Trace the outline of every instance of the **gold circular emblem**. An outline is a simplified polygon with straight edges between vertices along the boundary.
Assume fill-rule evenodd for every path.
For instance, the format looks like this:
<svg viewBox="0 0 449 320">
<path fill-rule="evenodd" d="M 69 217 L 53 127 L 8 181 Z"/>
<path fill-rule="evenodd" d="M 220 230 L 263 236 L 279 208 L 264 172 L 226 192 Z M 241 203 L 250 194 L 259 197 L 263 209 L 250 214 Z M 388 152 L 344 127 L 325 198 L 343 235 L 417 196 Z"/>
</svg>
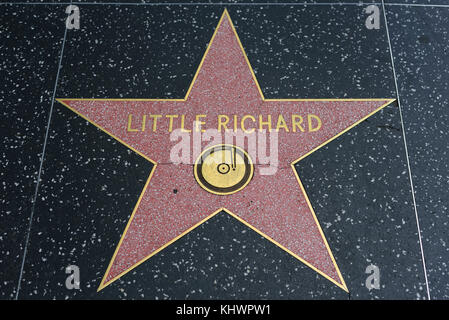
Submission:
<svg viewBox="0 0 449 320">
<path fill-rule="evenodd" d="M 245 187 L 250 181 L 253 175 L 254 167 L 251 159 L 247 153 L 242 149 L 233 145 L 220 144 L 209 148 L 203 151 L 194 164 L 194 174 L 196 180 L 202 188 L 211 193 L 222 195 L 228 195 L 239 191 Z"/>
</svg>

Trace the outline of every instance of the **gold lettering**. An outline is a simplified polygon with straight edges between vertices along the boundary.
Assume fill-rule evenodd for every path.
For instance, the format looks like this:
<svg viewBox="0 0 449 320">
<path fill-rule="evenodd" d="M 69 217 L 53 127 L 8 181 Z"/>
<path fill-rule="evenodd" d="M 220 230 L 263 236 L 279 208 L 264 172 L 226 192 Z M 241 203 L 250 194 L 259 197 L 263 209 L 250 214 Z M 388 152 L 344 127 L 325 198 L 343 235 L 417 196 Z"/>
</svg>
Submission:
<svg viewBox="0 0 449 320">
<path fill-rule="evenodd" d="M 132 116 L 130 113 L 128 117 L 128 122 L 127 131 L 130 132 L 135 132 L 139 130 L 137 129 L 133 129 L 131 128 Z"/>
<path fill-rule="evenodd" d="M 321 127 L 322 123 L 320 118 L 317 116 L 312 114 L 308 114 L 308 122 L 309 132 L 311 132 L 318 131 Z M 313 129 L 312 123 L 312 119 L 315 119 L 317 122 L 317 126 L 314 128 Z"/>
<path fill-rule="evenodd" d="M 162 117 L 162 115 L 150 115 L 151 118 L 153 118 L 153 123 L 152 130 L 154 133 L 157 129 L 157 119 Z"/>
<path fill-rule="evenodd" d="M 179 116 L 177 115 L 166 115 L 166 118 L 169 118 L 169 132 L 172 132 L 173 130 L 173 124 L 174 118 L 176 118 Z"/>
<path fill-rule="evenodd" d="M 249 115 L 246 115 L 242 117 L 241 122 L 241 126 L 242 130 L 246 133 L 251 133 L 255 131 L 255 128 L 251 128 L 250 130 L 246 130 L 245 125 L 244 123 L 246 119 L 250 119 L 254 122 L 256 122 L 255 118 L 253 116 Z"/>
<path fill-rule="evenodd" d="M 279 131 L 280 128 L 282 128 L 285 130 L 283 131 L 289 132 L 289 131 L 288 127 L 284 118 L 281 114 L 279 114 L 276 128 L 276 131 Z"/>
<path fill-rule="evenodd" d="M 303 120 L 302 116 L 294 114 L 293 116 L 292 114 L 292 131 L 295 132 L 296 132 L 296 128 L 298 127 L 301 132 L 303 132 L 305 131 L 301 124 L 303 121 Z"/>
<path fill-rule="evenodd" d="M 142 120 L 142 124 L 141 131 L 145 131 L 146 121 L 146 115 L 143 115 Z"/>
<path fill-rule="evenodd" d="M 225 132 L 228 131 L 227 125 L 229 121 L 229 117 L 226 115 L 218 115 L 218 131 L 221 132 L 221 127 L 223 127 Z M 222 119 L 225 119 L 225 121 L 222 121 Z"/>
<path fill-rule="evenodd" d="M 227 132 L 233 129 L 235 133 L 240 129 L 245 133 L 252 133 L 257 130 L 261 131 L 266 130 L 271 131 L 274 129 L 278 132 L 282 130 L 286 132 L 314 132 L 319 131 L 322 127 L 322 121 L 319 116 L 312 114 L 307 114 L 307 122 L 304 116 L 297 114 L 291 114 L 291 125 L 282 114 L 278 114 L 277 121 L 273 123 L 272 115 L 267 115 L 259 114 L 258 117 L 248 114 L 244 115 L 240 118 L 237 114 L 231 115 L 219 114 L 217 120 L 219 132 Z M 180 128 L 182 132 L 191 132 L 195 129 L 195 132 L 205 132 L 205 126 L 207 122 L 207 114 L 195 114 L 194 128 L 189 129 L 185 128 L 186 119 L 186 115 L 172 114 L 163 115 L 159 114 L 150 114 L 138 115 L 128 114 L 127 128 L 127 132 L 135 132 L 139 131 L 144 132 L 150 126 L 148 118 L 153 120 L 151 130 L 156 133 L 158 126 L 158 120 L 163 117 L 168 119 L 168 132 L 172 132 L 179 124 L 176 119 L 181 118 Z M 231 128 L 231 116 L 233 120 L 232 129 Z M 165 127 L 165 123 L 161 124 Z M 136 118 L 142 117 L 136 120 Z"/>
<path fill-rule="evenodd" d="M 181 115 L 181 131 L 184 132 L 191 132 L 191 130 L 189 129 L 185 129 L 184 127 L 185 119 L 185 115 Z"/>
<path fill-rule="evenodd" d="M 263 126 L 266 125 L 268 126 L 268 131 L 270 131 L 272 130 L 271 121 L 271 115 L 268 115 L 267 117 L 267 121 L 263 121 L 263 116 L 261 115 L 259 115 L 259 131 L 261 131 L 263 130 Z"/>
<path fill-rule="evenodd" d="M 201 118 L 205 118 L 207 116 L 205 115 L 196 115 L 195 127 L 195 131 L 198 132 L 199 132 L 200 129 L 199 128 L 203 125 L 205 125 L 205 122 L 203 121 L 198 120 Z M 201 129 L 201 132 L 205 132 L 205 129 Z"/>
</svg>

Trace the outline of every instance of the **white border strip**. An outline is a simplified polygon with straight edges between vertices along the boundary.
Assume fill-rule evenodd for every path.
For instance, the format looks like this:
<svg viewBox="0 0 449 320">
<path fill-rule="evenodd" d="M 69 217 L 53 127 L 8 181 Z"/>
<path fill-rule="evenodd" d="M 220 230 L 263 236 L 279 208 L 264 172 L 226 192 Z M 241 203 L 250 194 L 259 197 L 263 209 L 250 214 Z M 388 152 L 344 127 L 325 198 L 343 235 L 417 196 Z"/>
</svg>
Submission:
<svg viewBox="0 0 449 320">
<path fill-rule="evenodd" d="M 165 3 L 155 2 L 156 3 L 147 2 L 149 3 L 137 2 L 131 3 L 121 2 L 6 2 L 0 3 L 0 5 L 57 5 L 66 6 L 71 4 L 80 6 L 85 5 L 98 5 L 121 6 L 364 6 L 373 5 L 392 6 L 417 7 L 449 8 L 449 4 L 434 4 L 404 3 L 397 3 L 371 2 L 332 2 L 312 3 L 304 2 L 290 3 L 286 2 L 274 3 L 257 2 L 251 3 L 213 3 L 197 2 L 173 3 L 169 2 Z"/>
</svg>

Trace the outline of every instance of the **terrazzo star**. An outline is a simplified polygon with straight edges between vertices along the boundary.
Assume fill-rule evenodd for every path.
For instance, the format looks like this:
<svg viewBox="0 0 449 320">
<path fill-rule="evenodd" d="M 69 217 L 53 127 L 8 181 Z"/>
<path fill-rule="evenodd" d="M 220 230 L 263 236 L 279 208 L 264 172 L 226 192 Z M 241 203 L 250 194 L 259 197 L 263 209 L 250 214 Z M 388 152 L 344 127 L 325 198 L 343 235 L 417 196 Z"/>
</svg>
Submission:
<svg viewBox="0 0 449 320">
<path fill-rule="evenodd" d="M 392 99 L 265 99 L 227 11 L 225 9 L 185 97 L 176 99 L 57 99 L 64 105 L 92 123 L 155 165 L 154 166 L 97 290 L 101 290 L 175 241 L 218 213 L 224 211 L 281 248 L 345 291 L 347 287 L 294 166 L 299 161 L 392 102 Z M 279 170 L 273 175 L 260 175 L 254 169 L 254 164 L 245 150 L 231 145 L 219 145 L 204 149 L 192 169 L 192 165 L 175 165 L 170 162 L 169 137 L 169 121 L 162 125 L 165 130 L 145 130 L 134 135 L 125 129 L 130 115 L 160 115 L 167 114 L 188 116 L 192 119 L 199 115 L 205 115 L 211 127 L 218 128 L 220 115 L 238 115 L 240 120 L 245 115 L 270 115 L 278 121 L 280 115 L 315 115 L 324 125 L 319 129 L 302 132 L 300 137 L 285 130 L 279 130 Z M 223 162 L 213 165 L 210 158 L 223 156 Z"/>
</svg>

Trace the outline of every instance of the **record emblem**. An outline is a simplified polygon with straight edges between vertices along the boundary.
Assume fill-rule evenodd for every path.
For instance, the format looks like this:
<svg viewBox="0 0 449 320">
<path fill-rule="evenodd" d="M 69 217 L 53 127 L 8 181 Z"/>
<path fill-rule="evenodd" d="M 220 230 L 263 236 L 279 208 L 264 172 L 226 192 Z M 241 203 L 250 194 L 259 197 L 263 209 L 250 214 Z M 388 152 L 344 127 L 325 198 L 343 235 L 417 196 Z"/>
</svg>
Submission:
<svg viewBox="0 0 449 320">
<path fill-rule="evenodd" d="M 203 151 L 196 161 L 194 167 L 194 173 L 196 180 L 202 188 L 211 193 L 221 195 L 226 195 L 236 193 L 245 187 L 250 181 L 253 176 L 254 166 L 250 157 L 244 150 L 233 145 L 227 145 L 221 144 L 209 148 Z"/>
</svg>

